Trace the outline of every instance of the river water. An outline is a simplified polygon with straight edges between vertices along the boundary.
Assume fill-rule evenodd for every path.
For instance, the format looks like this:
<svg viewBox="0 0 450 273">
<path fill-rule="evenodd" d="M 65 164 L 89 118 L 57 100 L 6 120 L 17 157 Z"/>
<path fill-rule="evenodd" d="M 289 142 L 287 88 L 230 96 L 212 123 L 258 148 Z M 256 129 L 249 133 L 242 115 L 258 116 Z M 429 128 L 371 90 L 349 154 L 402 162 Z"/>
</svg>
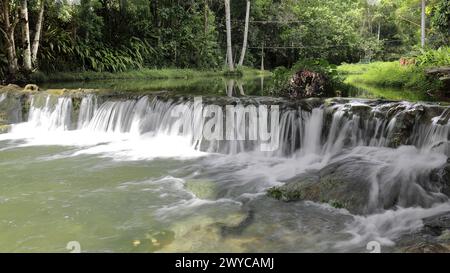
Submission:
<svg viewBox="0 0 450 273">
<path fill-rule="evenodd" d="M 75 98 L 41 95 L 33 97 L 25 122 L 14 124 L 9 133 L 0 134 L 0 252 L 67 252 L 66 246 L 69 241 L 79 241 L 82 251 L 99 252 L 367 252 L 366 244 L 374 240 L 380 243 L 383 251 L 396 251 L 396 241 L 400 236 L 422 228 L 422 218 L 450 211 L 448 198 L 431 187 L 426 179 L 432 171 L 446 163 L 449 152 L 448 145 L 449 127 L 446 108 L 430 106 L 434 114 L 423 124 L 417 123 L 408 139 L 409 145 L 394 147 L 389 143 L 401 116 L 428 105 L 403 102 L 375 103 L 367 100 L 353 99 L 327 104 L 313 105 L 311 109 L 293 108 L 280 111 L 280 148 L 272 152 L 262 152 L 245 141 L 231 141 L 227 142 L 205 141 L 200 144 L 193 139 L 192 131 L 180 133 L 180 121 L 193 120 L 192 100 L 169 101 L 142 95 L 135 99 L 103 98 L 92 95 L 84 95 L 77 107 Z M 364 163 L 371 180 L 370 200 L 367 205 L 369 213 L 358 215 L 323 203 L 305 202 L 283 202 L 267 196 L 266 191 L 310 170 L 319 170 L 329 164 L 355 158 Z M 187 106 L 185 115 L 175 118 L 170 115 L 175 105 Z M 384 209 L 386 199 L 396 199 L 396 208 Z M 358 115 L 356 109 L 365 108 L 369 116 Z"/>
</svg>

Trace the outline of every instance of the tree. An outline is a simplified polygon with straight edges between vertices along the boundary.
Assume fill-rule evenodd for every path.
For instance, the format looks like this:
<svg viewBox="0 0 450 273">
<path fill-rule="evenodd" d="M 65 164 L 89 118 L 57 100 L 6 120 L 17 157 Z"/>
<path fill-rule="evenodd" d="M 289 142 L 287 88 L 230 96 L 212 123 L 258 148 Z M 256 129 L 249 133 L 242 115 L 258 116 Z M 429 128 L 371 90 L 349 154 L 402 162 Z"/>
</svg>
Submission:
<svg viewBox="0 0 450 273">
<path fill-rule="evenodd" d="M 431 32 L 433 40 L 433 44 L 436 48 L 442 45 L 450 45 L 450 1 L 446 0 L 439 0 L 436 5 L 432 7 L 431 18 Z"/>
<path fill-rule="evenodd" d="M 1 0 L 0 31 L 3 35 L 4 40 L 6 47 L 9 78 L 14 81 L 20 69 L 27 74 L 32 72 L 33 68 L 37 68 L 37 58 L 43 21 L 45 0 L 41 0 L 34 35 L 33 44 L 31 44 L 30 34 L 29 11 L 28 0 L 13 1 L 5 0 Z M 17 49 L 16 44 L 15 29 L 19 22 L 21 26 L 21 35 L 22 47 Z M 22 66 L 19 66 L 19 58 L 17 54 L 18 51 L 22 53 L 21 59 Z"/>
<path fill-rule="evenodd" d="M 248 37 L 249 23 L 250 5 L 250 0 L 248 0 L 247 3 L 246 11 L 245 24 L 244 37 L 242 49 L 240 59 L 238 65 L 241 66 L 243 65 L 244 60 L 246 52 L 247 46 Z"/>
<path fill-rule="evenodd" d="M 41 0 L 40 3 L 38 18 L 36 23 L 34 37 L 32 47 L 32 63 L 33 67 L 37 67 L 37 56 L 39 48 L 43 22 L 44 17 L 45 1 L 46 0 Z"/>
<path fill-rule="evenodd" d="M 11 5 L 15 9 L 14 3 L 11 4 L 9 0 L 1 0 L 2 11 L 1 18 L 2 28 L 1 26 L 0 30 L 4 36 L 6 47 L 7 59 L 8 63 L 9 77 L 14 78 L 18 71 L 18 63 L 15 44 L 15 37 L 14 35 L 16 26 L 19 21 L 19 17 L 17 16 L 16 12 L 10 12 Z"/>
<path fill-rule="evenodd" d="M 20 10 L 21 18 L 22 37 L 23 51 L 23 68 L 26 73 L 30 73 L 32 69 L 31 56 L 30 32 L 29 30 L 28 9 L 28 5 L 27 0 L 21 0 L 20 4 L 21 4 Z"/>
<path fill-rule="evenodd" d="M 421 45 L 423 49 L 425 46 L 425 41 L 426 29 L 425 31 L 426 25 L 426 18 L 425 14 L 426 4 L 426 0 L 421 0 Z"/>
<path fill-rule="evenodd" d="M 234 67 L 232 50 L 231 31 L 231 24 L 230 5 L 230 0 L 224 0 L 225 2 L 226 25 L 227 41 L 227 58 L 228 66 L 230 71 L 234 71 Z"/>
</svg>

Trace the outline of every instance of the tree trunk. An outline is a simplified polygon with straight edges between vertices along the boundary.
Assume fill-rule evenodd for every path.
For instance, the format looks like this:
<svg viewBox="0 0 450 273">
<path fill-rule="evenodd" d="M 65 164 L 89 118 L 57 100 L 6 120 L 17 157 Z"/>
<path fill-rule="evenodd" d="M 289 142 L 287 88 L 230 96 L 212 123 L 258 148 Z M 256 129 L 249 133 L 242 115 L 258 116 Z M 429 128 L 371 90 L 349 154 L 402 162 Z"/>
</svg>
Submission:
<svg viewBox="0 0 450 273">
<path fill-rule="evenodd" d="M 378 29 L 377 36 L 377 40 L 379 43 L 381 36 L 381 22 L 378 22 Z"/>
<path fill-rule="evenodd" d="M 249 23 L 250 5 L 250 1 L 248 0 L 247 3 L 246 13 L 245 24 L 244 36 L 243 45 L 240 58 L 238 65 L 241 66 L 243 65 L 244 60 L 246 52 L 247 46 L 248 37 Z"/>
<path fill-rule="evenodd" d="M 5 38 L 6 46 L 7 59 L 8 63 L 8 68 L 10 76 L 14 78 L 16 76 L 18 69 L 18 64 L 15 46 L 14 37 L 14 32 L 15 26 L 17 22 L 11 23 L 10 18 L 9 0 L 4 0 L 0 3 L 2 3 L 2 9 L 3 25 L 0 29 Z"/>
<path fill-rule="evenodd" d="M 127 6 L 128 6 L 127 0 L 120 0 L 119 5 L 121 15 L 124 16 L 126 15 Z"/>
<path fill-rule="evenodd" d="M 204 32 L 205 36 L 207 35 L 208 31 L 209 19 L 208 21 L 209 15 L 209 11 L 208 0 L 204 0 Z"/>
<path fill-rule="evenodd" d="M 422 0 L 421 7 L 421 44 L 422 48 L 425 47 L 425 25 L 426 23 L 425 18 L 426 20 L 425 14 L 426 4 L 426 0 Z"/>
<path fill-rule="evenodd" d="M 30 35 L 29 28 L 28 13 L 27 0 L 21 0 L 21 10 L 20 8 L 21 16 L 22 33 L 23 51 L 23 67 L 26 72 L 31 72 L 32 68 L 31 61 L 31 54 Z"/>
<path fill-rule="evenodd" d="M 154 27 L 159 27 L 158 9 L 158 0 L 151 0 L 152 2 L 152 6 L 151 4 L 152 11 L 153 23 Z"/>
<path fill-rule="evenodd" d="M 264 71 L 265 67 L 264 69 L 264 42 L 262 43 L 261 52 L 261 71 Z"/>
<path fill-rule="evenodd" d="M 228 66 L 230 71 L 234 71 L 234 67 L 232 50 L 231 31 L 231 24 L 230 5 L 230 0 L 225 0 L 225 4 L 226 22 L 227 42 L 227 54 Z"/>
<path fill-rule="evenodd" d="M 40 37 L 42 29 L 45 5 L 45 0 L 41 0 L 41 4 L 39 12 L 38 20 L 37 20 L 35 28 L 35 32 L 32 47 L 32 63 L 34 67 L 37 67 L 37 55 L 39 47 L 40 41 Z"/>
</svg>

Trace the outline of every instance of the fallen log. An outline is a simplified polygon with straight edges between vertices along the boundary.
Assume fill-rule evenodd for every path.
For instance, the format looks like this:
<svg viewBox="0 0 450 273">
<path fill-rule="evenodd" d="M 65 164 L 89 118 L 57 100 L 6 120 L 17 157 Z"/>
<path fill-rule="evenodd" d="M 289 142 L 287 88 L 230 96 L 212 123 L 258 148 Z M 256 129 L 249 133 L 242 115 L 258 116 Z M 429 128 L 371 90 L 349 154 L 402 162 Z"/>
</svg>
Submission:
<svg viewBox="0 0 450 273">
<path fill-rule="evenodd" d="M 430 75 L 435 74 L 446 74 L 450 75 L 450 67 L 432 67 L 434 68 L 429 68 L 425 70 L 425 73 Z"/>
</svg>

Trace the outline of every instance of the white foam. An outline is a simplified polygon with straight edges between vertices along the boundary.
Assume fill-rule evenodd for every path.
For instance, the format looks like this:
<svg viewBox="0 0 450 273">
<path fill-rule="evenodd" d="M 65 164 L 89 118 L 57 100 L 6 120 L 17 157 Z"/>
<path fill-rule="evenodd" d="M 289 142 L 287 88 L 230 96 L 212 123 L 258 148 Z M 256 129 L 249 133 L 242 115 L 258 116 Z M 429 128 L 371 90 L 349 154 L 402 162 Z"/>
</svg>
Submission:
<svg viewBox="0 0 450 273">
<path fill-rule="evenodd" d="M 350 240 L 337 243 L 335 247 L 339 249 L 348 247 L 365 245 L 368 241 L 376 241 L 385 246 L 393 246 L 396 239 L 405 234 L 416 231 L 423 227 L 423 221 L 422 219 L 436 215 L 441 213 L 450 211 L 450 203 L 442 203 L 427 209 L 418 207 L 404 208 L 399 208 L 395 210 L 388 210 L 381 213 L 367 216 L 355 216 L 354 221 L 349 223 L 345 232 L 351 234 L 352 238 Z"/>
</svg>

